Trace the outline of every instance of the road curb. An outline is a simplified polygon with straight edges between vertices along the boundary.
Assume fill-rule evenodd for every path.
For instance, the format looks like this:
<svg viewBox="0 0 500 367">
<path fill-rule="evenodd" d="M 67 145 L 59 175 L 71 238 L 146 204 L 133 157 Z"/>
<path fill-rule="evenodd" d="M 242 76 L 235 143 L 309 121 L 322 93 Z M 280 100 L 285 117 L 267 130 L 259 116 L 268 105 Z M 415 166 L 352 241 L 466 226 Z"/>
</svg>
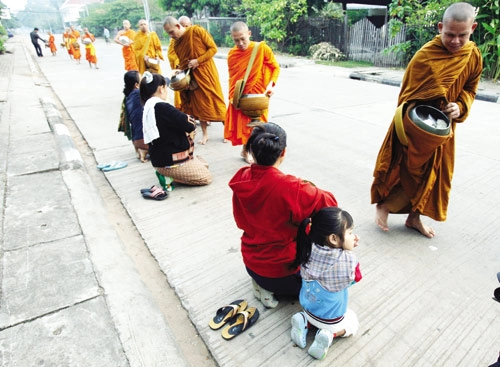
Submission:
<svg viewBox="0 0 500 367">
<path fill-rule="evenodd" d="M 72 139 L 69 130 L 63 122 L 62 116 L 53 100 L 47 97 L 43 97 L 39 99 L 42 106 L 48 123 L 55 136 L 56 142 L 60 157 L 59 169 L 63 170 L 74 169 L 79 169 L 83 167 L 83 160 Z"/>
<path fill-rule="evenodd" d="M 350 79 L 372 82 L 389 85 L 393 86 L 400 87 L 402 81 L 398 78 L 390 78 L 384 77 L 382 72 L 376 72 L 371 71 L 366 73 L 357 71 L 356 72 L 352 72 L 349 76 Z M 500 95 L 493 94 L 489 93 L 485 93 L 481 91 L 477 91 L 475 99 L 480 100 L 488 102 L 500 103 Z"/>
</svg>

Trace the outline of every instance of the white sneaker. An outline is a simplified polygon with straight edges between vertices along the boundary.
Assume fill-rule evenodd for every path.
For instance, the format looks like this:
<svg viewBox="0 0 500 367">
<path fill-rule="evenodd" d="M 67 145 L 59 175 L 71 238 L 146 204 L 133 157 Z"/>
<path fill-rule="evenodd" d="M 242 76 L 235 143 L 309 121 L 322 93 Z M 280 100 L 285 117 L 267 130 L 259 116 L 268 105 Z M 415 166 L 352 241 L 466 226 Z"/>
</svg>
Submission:
<svg viewBox="0 0 500 367">
<path fill-rule="evenodd" d="M 297 346 L 301 348 L 305 348 L 306 344 L 306 339 L 308 331 L 308 324 L 306 316 L 304 312 L 298 312 L 292 316 L 291 321 L 292 326 L 291 331 L 291 339 Z"/>
<path fill-rule="evenodd" d="M 319 329 L 317 333 L 314 341 L 308 351 L 308 354 L 317 359 L 321 360 L 325 358 L 327 354 L 329 348 L 333 340 L 333 336 L 331 332 L 323 329 Z"/>
</svg>

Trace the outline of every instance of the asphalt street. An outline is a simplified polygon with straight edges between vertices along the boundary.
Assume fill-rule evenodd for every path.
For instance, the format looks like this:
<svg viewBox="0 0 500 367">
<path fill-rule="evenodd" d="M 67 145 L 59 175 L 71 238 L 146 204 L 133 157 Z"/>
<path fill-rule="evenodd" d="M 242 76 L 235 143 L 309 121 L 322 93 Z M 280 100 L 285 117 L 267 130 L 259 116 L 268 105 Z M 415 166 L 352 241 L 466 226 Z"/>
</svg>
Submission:
<svg viewBox="0 0 500 367">
<path fill-rule="evenodd" d="M 231 214 L 231 193 L 226 183 L 244 162 L 239 156 L 240 148 L 222 143 L 222 123 L 211 123 L 208 144 L 194 149 L 209 162 L 214 181 L 206 187 L 175 187 L 166 201 L 143 200 L 139 190 L 157 183 L 152 166 L 137 159 L 131 143 L 117 129 L 123 86 L 123 69 L 120 46 L 97 41 L 98 70 L 90 68 L 84 59 L 79 66 L 63 52 L 38 59 L 27 39 L 11 39 L 8 44 L 11 53 L 0 55 L 0 153 L 1 171 L 0 202 L 2 209 L 2 288 L 0 308 L 0 365 L 17 366 L 271 366 L 345 365 L 350 366 L 487 366 L 496 360 L 500 346 L 500 304 L 492 299 L 500 266 L 498 219 L 500 172 L 498 136 L 500 108 L 496 86 L 481 85 L 482 98 L 475 101 L 470 118 L 457 130 L 456 166 L 447 222 L 429 222 L 437 231 L 436 237 L 430 240 L 404 227 L 404 216 L 389 217 L 390 233 L 382 233 L 374 223 L 374 210 L 369 201 L 369 188 L 376 155 L 394 112 L 401 71 L 370 68 L 353 70 L 316 64 L 307 59 L 277 57 L 283 69 L 270 106 L 270 119 L 284 127 L 288 134 L 288 155 L 281 169 L 334 192 L 340 204 L 353 215 L 361 246 L 356 249 L 364 279 L 350 290 L 350 306 L 360 318 L 360 332 L 352 338 L 335 340 L 324 362 L 317 362 L 290 341 L 290 317 L 301 308 L 295 300 L 283 300 L 276 309 L 266 309 L 255 299 L 239 253 L 239 233 Z M 256 325 L 232 341 L 226 341 L 207 324 L 220 306 L 244 297 L 262 313 Z M 185 319 L 170 314 L 136 258 L 147 255 L 151 259 L 146 268 L 156 268 L 175 296 L 175 304 L 185 315 Z M 223 89 L 227 97 L 227 72 L 224 49 L 215 57 Z M 104 173 L 95 166 L 115 161 L 127 162 L 126 168 Z M 116 210 L 126 214 L 128 221 L 117 221 L 109 201 L 117 201 Z M 187 343 L 177 337 L 182 328 L 193 336 Z M 132 255 L 125 242 L 133 242 L 137 247 Z M 166 62 L 162 63 L 164 75 L 171 73 Z M 201 345 L 189 348 L 195 338 Z"/>
</svg>

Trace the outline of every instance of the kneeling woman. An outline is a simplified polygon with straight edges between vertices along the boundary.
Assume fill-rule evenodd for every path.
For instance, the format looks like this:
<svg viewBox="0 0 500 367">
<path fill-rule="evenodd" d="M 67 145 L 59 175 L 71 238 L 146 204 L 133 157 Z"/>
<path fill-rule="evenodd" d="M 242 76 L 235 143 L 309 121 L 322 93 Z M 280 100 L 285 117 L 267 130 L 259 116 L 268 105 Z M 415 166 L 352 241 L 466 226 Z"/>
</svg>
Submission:
<svg viewBox="0 0 500 367">
<path fill-rule="evenodd" d="M 174 182 L 189 185 L 208 185 L 212 180 L 207 163 L 198 157 L 194 157 L 194 143 L 192 136 L 196 128 L 195 120 L 166 102 L 167 98 L 167 82 L 162 75 L 145 72 L 140 84 L 140 93 L 141 99 L 144 104 L 143 121 L 144 142 L 149 144 L 150 161 L 159 174 L 172 178 Z"/>
</svg>

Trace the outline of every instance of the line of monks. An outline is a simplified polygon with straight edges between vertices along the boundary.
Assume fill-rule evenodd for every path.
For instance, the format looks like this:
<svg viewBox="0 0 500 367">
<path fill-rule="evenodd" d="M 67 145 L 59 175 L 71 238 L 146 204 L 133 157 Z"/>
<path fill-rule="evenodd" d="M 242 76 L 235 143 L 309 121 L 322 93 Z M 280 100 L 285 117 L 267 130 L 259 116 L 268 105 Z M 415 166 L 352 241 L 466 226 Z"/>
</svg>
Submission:
<svg viewBox="0 0 500 367">
<path fill-rule="evenodd" d="M 84 45 L 85 49 L 85 56 L 91 69 L 93 65 L 98 70 L 97 61 L 96 50 L 94 44 L 95 40 L 95 36 L 89 32 L 88 28 L 83 28 L 83 32 L 81 33 L 73 26 L 69 26 L 71 27 L 66 28 L 62 36 L 64 41 L 60 45 L 65 48 L 70 58 L 80 64 L 82 54 L 80 42 Z"/>
</svg>

